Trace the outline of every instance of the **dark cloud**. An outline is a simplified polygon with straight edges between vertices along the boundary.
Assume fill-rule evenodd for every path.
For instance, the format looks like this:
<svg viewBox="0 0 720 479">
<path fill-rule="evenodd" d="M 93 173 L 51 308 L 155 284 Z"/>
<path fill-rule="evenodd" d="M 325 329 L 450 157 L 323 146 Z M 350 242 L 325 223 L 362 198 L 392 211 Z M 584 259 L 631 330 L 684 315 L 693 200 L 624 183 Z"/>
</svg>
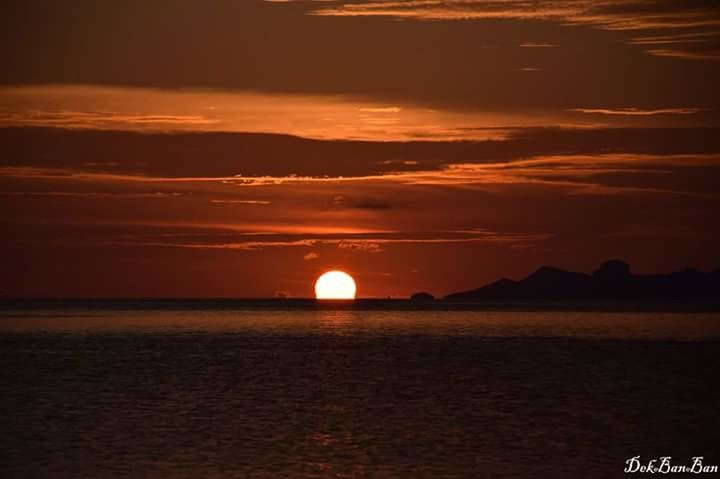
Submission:
<svg viewBox="0 0 720 479">
<path fill-rule="evenodd" d="M 298 175 L 319 177 L 362 176 L 402 171 L 424 171 L 438 169 L 450 164 L 510 161 L 533 156 L 611 153 L 631 153 L 661 155 L 682 154 L 708 154 L 720 152 L 720 128 L 670 128 L 570 129 L 516 129 L 505 141 L 414 142 L 322 141 L 279 135 L 228 133 L 177 133 L 173 134 L 31 128 L 0 128 L 4 167 L 37 167 L 66 169 L 86 172 L 141 175 L 152 177 L 207 178 Z M 387 209 L 390 205 L 385 202 L 347 196 L 338 206 L 364 209 Z M 397 158 L 408 159 L 398 163 Z"/>
<path fill-rule="evenodd" d="M 342 8 L 342 3 L 304 2 L 298 4 L 219 0 L 211 8 L 196 0 L 125 1 L 121 3 L 75 0 L 70 6 L 47 0 L 9 0 L 0 6 L 0 26 L 5 34 L 0 50 L 4 63 L 0 80 L 4 84 L 68 83 L 165 87 L 201 87 L 332 94 L 354 94 L 389 101 L 405 101 L 428 105 L 452 105 L 465 108 L 509 108 L 528 107 L 573 108 L 592 104 L 605 108 L 687 106 L 720 106 L 715 86 L 720 82 L 720 68 L 712 62 L 681 62 L 667 58 L 668 52 L 679 56 L 684 50 L 709 55 L 713 48 L 700 52 L 701 44 L 665 45 L 664 58 L 647 55 L 648 45 L 627 45 L 636 36 L 667 34 L 667 28 L 620 31 L 598 30 L 631 26 L 644 18 L 655 19 L 655 13 L 596 11 L 595 1 L 560 2 L 560 11 L 579 5 L 585 14 L 577 18 L 563 16 L 547 21 L 541 4 L 519 20 L 514 13 L 528 11 L 528 2 L 492 2 L 463 3 L 470 10 L 492 3 L 493 18 L 476 21 L 399 22 L 381 17 L 338 18 L 307 15 L 313 9 Z M 684 7 L 685 2 L 617 2 L 616 9 L 632 10 L 633 5 L 662 5 L 660 27 L 676 25 L 688 12 L 704 21 L 717 21 L 717 7 L 706 5 Z M 518 48 L 518 43 L 557 44 L 563 48 Z M 541 69 L 538 75 L 518 75 L 516 70 L 529 67 Z M 353 2 L 356 9 L 364 2 Z M 374 2 L 381 9 L 384 2 Z"/>
<path fill-rule="evenodd" d="M 330 203 L 331 207 L 335 208 L 346 209 L 371 210 L 377 210 L 381 211 L 390 209 L 392 207 L 389 202 L 368 198 L 359 198 L 347 197 L 343 195 L 338 195 L 333 197 Z"/>
</svg>

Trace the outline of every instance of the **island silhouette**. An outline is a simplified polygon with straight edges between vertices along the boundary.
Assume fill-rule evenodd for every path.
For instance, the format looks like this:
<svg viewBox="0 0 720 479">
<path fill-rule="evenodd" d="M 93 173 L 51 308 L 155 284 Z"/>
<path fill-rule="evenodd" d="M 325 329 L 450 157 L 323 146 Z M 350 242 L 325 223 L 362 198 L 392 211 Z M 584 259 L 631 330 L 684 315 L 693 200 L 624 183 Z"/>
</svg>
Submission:
<svg viewBox="0 0 720 479">
<path fill-rule="evenodd" d="M 431 294 L 427 292 L 419 292 L 412 295 L 411 295 L 410 299 L 414 301 L 431 301 L 435 299 L 435 297 Z"/>
<path fill-rule="evenodd" d="M 674 301 L 703 301 L 720 299 L 720 270 L 705 272 L 690 268 L 666 274 L 635 275 L 631 273 L 630 266 L 627 262 L 615 259 L 604 262 L 590 275 L 548 266 L 543 266 L 525 278 L 517 281 L 504 278 L 479 288 L 450 294 L 442 298 L 447 301 L 478 301 L 591 300 Z"/>
</svg>

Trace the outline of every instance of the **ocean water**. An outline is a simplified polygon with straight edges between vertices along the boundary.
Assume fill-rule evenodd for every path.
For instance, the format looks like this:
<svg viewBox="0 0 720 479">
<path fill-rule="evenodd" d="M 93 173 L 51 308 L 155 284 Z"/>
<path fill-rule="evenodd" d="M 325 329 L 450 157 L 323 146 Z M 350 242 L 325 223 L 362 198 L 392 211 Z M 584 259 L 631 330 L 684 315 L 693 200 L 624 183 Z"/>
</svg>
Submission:
<svg viewBox="0 0 720 479">
<path fill-rule="evenodd" d="M 707 312 L 538 311 L 496 308 L 485 310 L 403 308 L 303 307 L 187 304 L 78 304 L 6 306 L 0 313 L 0 476 L 11 478 L 271 478 L 386 477 L 390 478 L 559 477 L 621 477 L 628 458 L 640 455 L 644 460 L 670 455 L 674 464 L 689 464 L 692 457 L 703 456 L 705 464 L 720 464 L 720 313 Z"/>
</svg>

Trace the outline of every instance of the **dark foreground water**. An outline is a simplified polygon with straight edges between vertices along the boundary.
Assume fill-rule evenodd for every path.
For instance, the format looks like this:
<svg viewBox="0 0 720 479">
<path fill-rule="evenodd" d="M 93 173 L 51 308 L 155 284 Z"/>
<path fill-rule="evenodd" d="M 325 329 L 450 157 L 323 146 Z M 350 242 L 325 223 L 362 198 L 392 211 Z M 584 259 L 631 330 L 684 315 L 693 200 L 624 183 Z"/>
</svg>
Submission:
<svg viewBox="0 0 720 479">
<path fill-rule="evenodd" d="M 639 455 L 645 460 L 670 455 L 674 464 L 689 464 L 692 456 L 704 456 L 704 464 L 720 464 L 720 314 L 712 313 L 434 311 L 299 309 L 162 309 L 83 307 L 5 310 L 0 315 L 0 477 L 78 478 L 133 477 L 161 478 L 404 477 L 621 477 L 628 458 Z"/>
</svg>

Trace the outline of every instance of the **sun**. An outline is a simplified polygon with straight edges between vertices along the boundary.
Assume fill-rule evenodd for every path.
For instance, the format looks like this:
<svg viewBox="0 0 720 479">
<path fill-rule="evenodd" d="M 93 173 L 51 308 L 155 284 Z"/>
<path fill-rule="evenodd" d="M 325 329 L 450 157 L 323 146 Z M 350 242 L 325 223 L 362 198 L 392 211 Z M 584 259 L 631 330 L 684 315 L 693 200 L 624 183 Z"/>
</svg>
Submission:
<svg viewBox="0 0 720 479">
<path fill-rule="evenodd" d="M 350 275 L 341 271 L 330 271 L 321 275 L 315 283 L 315 293 L 317 299 L 354 299 L 356 294 L 356 283 Z"/>
</svg>

